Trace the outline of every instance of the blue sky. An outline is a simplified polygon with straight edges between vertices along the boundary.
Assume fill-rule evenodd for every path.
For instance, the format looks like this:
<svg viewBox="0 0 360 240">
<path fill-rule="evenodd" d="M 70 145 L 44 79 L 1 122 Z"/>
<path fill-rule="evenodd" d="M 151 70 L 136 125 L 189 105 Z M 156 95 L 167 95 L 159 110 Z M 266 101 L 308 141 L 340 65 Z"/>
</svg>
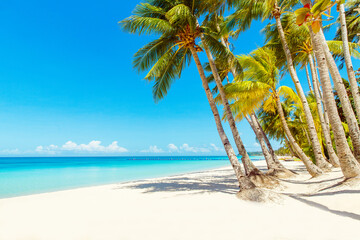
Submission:
<svg viewBox="0 0 360 240">
<path fill-rule="evenodd" d="M 119 1 L 110 0 L 94 1 L 3 0 L 0 5 L 0 26 L 2 33 L 0 40 L 0 133 L 0 156 L 77 155 L 202 155 L 222 155 L 221 144 L 210 109 L 206 100 L 197 71 L 194 65 L 184 71 L 183 77 L 175 82 L 165 99 L 155 104 L 152 98 L 151 85 L 143 80 L 144 74 L 139 74 L 131 68 L 132 54 L 152 38 L 124 33 L 119 28 L 117 22 L 129 16 L 139 0 Z M 248 52 L 263 44 L 263 38 L 259 33 L 264 24 L 254 23 L 250 31 L 241 35 L 235 44 L 237 54 Z M 253 134 L 247 123 L 239 123 L 238 127 L 248 151 L 260 150 Z M 290 79 L 287 77 L 281 82 L 285 85 L 293 86 Z M 305 80 L 303 73 L 299 73 L 300 77 Z M 229 138 L 232 133 L 226 128 Z M 280 145 L 274 141 L 275 149 Z M 304 80 L 304 89 L 308 88 Z"/>
</svg>

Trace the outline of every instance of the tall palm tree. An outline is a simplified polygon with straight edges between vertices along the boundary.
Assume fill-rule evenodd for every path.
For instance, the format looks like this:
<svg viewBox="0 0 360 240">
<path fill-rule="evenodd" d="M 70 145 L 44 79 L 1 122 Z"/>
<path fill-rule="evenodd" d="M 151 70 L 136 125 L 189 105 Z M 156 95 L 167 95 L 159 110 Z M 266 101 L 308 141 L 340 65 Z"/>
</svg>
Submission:
<svg viewBox="0 0 360 240">
<path fill-rule="evenodd" d="M 345 13 L 345 17 L 348 34 L 348 38 L 349 42 L 360 43 L 360 0 L 347 0 L 345 3 L 346 10 Z M 341 40 L 342 36 L 341 28 L 338 28 L 337 30 L 335 39 L 340 40 Z"/>
<path fill-rule="evenodd" d="M 235 120 L 232 114 L 222 83 L 223 79 L 226 77 L 229 82 L 227 74 L 231 72 L 235 78 L 239 71 L 238 63 L 235 59 L 230 50 L 227 36 L 228 32 L 226 28 L 224 32 L 224 22 L 222 17 L 213 12 L 213 13 L 206 18 L 205 25 L 214 38 L 210 38 L 212 41 L 207 40 L 204 35 L 202 42 L 207 53 L 209 61 L 208 69 L 212 71 L 211 80 L 215 80 L 217 87 L 216 89 L 219 93 L 218 99 L 219 97 L 225 109 L 225 115 L 231 127 L 235 141 L 238 135 L 238 132 L 235 126 Z M 259 140 L 266 161 L 269 169 L 268 175 L 283 177 L 288 177 L 293 174 L 283 166 L 278 160 L 274 152 L 275 151 L 268 151 L 263 135 L 262 128 L 260 131 L 261 126 L 251 120 L 250 118 L 256 118 L 252 112 L 247 119 L 255 134 Z M 274 184 L 274 180 L 263 175 L 258 169 L 253 167 L 251 171 L 247 174 L 255 181 L 265 186 Z M 214 51 L 217 57 L 216 61 L 214 61 L 208 45 L 213 49 L 218 50 Z M 217 53 L 219 48 L 223 48 L 227 53 L 226 55 Z M 219 39 L 219 42 L 212 39 Z M 271 148 L 270 142 L 268 144 Z M 240 148 L 238 147 L 240 153 Z"/>
<path fill-rule="evenodd" d="M 332 144 L 329 126 L 325 120 L 328 116 L 326 111 L 323 111 L 322 104 L 323 101 L 319 93 L 319 89 L 316 70 L 314 67 L 314 63 L 312 57 L 313 53 L 309 31 L 307 27 L 303 25 L 299 26 L 296 23 L 296 16 L 292 13 L 286 13 L 281 16 L 282 24 L 286 33 L 286 38 L 289 43 L 290 50 L 294 60 L 294 63 L 301 66 L 306 66 L 310 63 L 310 69 L 313 87 L 313 91 L 316 99 L 318 109 L 318 113 L 321 125 L 321 129 L 325 140 L 330 163 L 335 167 L 339 166 L 339 161 Z M 282 59 L 282 53 L 279 51 L 282 46 L 279 40 L 279 34 L 276 28 L 273 24 L 268 24 L 263 31 L 265 33 L 267 42 L 266 46 L 270 47 L 277 50 L 276 52 Z M 342 51 L 342 41 L 328 41 L 328 44 L 333 54 L 340 55 Z M 352 49 L 354 49 L 355 45 L 351 45 Z"/>
<path fill-rule="evenodd" d="M 124 30 L 132 33 L 147 34 L 156 34 L 161 36 L 147 44 L 134 55 L 133 65 L 140 71 L 145 71 L 149 70 L 145 78 L 150 81 L 154 81 L 153 94 L 156 101 L 164 97 L 175 79 L 180 77 L 183 69 L 190 63 L 191 57 L 193 58 L 197 67 L 205 93 L 214 117 L 218 132 L 231 164 L 234 170 L 240 186 L 240 192 L 244 193 L 244 197 L 253 200 L 262 200 L 262 193 L 244 174 L 233 149 L 226 135 L 221 122 L 220 116 L 211 92 L 201 63 L 198 54 L 202 49 L 196 44 L 196 40 L 200 35 L 202 30 L 197 24 L 197 17 L 204 13 L 208 7 L 206 2 L 192 1 L 147 0 L 143 3 L 138 4 L 135 8 L 132 16 L 120 22 L 121 25 Z"/>
<path fill-rule="evenodd" d="M 325 116 L 324 118 L 322 103 L 319 92 L 319 88 L 317 79 L 317 75 L 313 59 L 312 54 L 308 54 L 308 60 L 310 67 L 312 79 L 312 81 L 314 88 L 314 93 L 317 105 L 317 109 L 319 116 L 319 118 L 321 125 L 322 132 L 324 137 L 327 150 L 329 155 L 329 159 L 331 163 L 334 167 L 339 167 L 339 159 L 334 150 L 333 147 L 331 139 L 330 130 L 329 126 L 325 121 Z"/>
<path fill-rule="evenodd" d="M 298 3 L 294 1 L 282 1 L 283 5 L 280 7 L 277 0 L 268 0 L 264 1 L 256 0 L 248 0 L 244 1 L 237 1 L 236 5 L 237 11 L 241 11 L 245 8 L 251 8 L 255 6 L 256 10 L 247 17 L 251 19 L 244 20 L 245 15 L 241 14 L 235 13 L 233 19 L 239 18 L 238 22 L 241 24 L 244 22 L 247 23 L 253 19 L 262 18 L 262 19 L 274 17 L 276 21 L 277 30 L 278 30 L 283 49 L 287 62 L 287 68 L 295 86 L 297 92 L 301 100 L 305 114 L 307 124 L 311 142 L 317 165 L 323 169 L 328 170 L 330 166 L 325 159 L 322 153 L 320 143 L 317 134 L 313 118 L 311 114 L 310 108 L 301 84 L 298 78 L 289 47 L 287 41 L 285 37 L 285 33 L 281 23 L 281 15 L 284 10 L 289 7 Z"/>
<path fill-rule="evenodd" d="M 213 11 L 208 17 L 206 21 L 206 27 L 211 30 L 212 34 L 214 38 L 218 39 L 225 48 L 230 53 L 229 56 L 231 57 L 225 57 L 217 54 L 217 60 L 215 65 L 219 70 L 218 65 L 220 65 L 220 73 L 218 79 L 221 75 L 221 80 L 225 76 L 227 77 L 227 81 L 229 84 L 229 79 L 227 76 L 231 71 L 231 73 L 235 79 L 242 69 L 239 70 L 238 62 L 232 54 L 229 45 L 230 45 L 229 38 L 230 34 L 230 30 L 227 26 L 227 22 L 222 17 L 218 15 L 217 11 Z M 250 113 L 249 116 L 244 116 L 252 128 L 261 145 L 264 156 L 268 166 L 269 171 L 266 173 L 269 175 L 281 177 L 289 177 L 293 175 L 293 173 L 287 169 L 281 164 L 276 155 L 268 139 L 261 126 L 257 121 L 256 113 Z M 217 81 L 218 90 L 220 85 L 223 92 L 223 89 L 221 81 Z M 221 100 L 227 100 L 225 94 L 221 95 L 220 93 Z M 216 75 L 213 74 L 213 78 L 214 80 Z M 215 42 L 215 45 L 218 45 L 218 42 Z M 227 112 L 231 111 L 229 108 Z"/>
<path fill-rule="evenodd" d="M 255 113 L 250 114 L 245 116 L 245 120 L 246 119 L 253 130 L 260 144 L 265 159 L 268 167 L 268 171 L 266 175 L 278 177 L 285 178 L 293 176 L 293 173 L 287 169 L 281 164 L 276 155 L 262 127 L 258 121 Z M 222 79 L 226 80 L 227 83 L 231 83 L 230 82 L 228 75 L 231 70 L 232 66 L 231 62 L 227 61 L 216 59 L 216 66 Z M 214 78 L 212 74 L 207 77 L 208 82 L 214 82 Z M 212 91 L 214 95 L 218 94 L 218 90 L 217 85 Z M 221 97 L 219 95 L 215 98 L 218 103 L 222 103 Z M 208 63 L 205 68 L 206 71 L 212 72 Z M 226 118 L 226 115 L 222 118 Z"/>
<path fill-rule="evenodd" d="M 316 35 L 310 30 L 313 43 L 315 50 L 315 54 L 318 61 L 319 71 L 323 92 L 326 107 L 329 113 L 329 118 L 334 135 L 337 151 L 338 157 L 339 155 L 340 166 L 345 177 L 348 178 L 360 176 L 360 166 L 354 157 L 347 143 L 345 133 L 336 107 L 336 103 L 332 101 L 333 97 L 332 89 L 330 81 L 330 77 L 328 73 L 327 65 L 324 51 L 322 47 L 321 38 L 318 32 Z"/>
<path fill-rule="evenodd" d="M 255 166 L 251 161 L 249 156 L 246 151 L 237 128 L 236 123 L 231 111 L 229 103 L 226 96 L 223 88 L 222 79 L 219 73 L 211 50 L 218 55 L 222 55 L 222 57 L 228 59 L 230 62 L 234 57 L 231 52 L 227 50 L 226 46 L 219 42 L 209 34 L 201 34 L 200 37 L 202 41 L 203 46 L 209 62 L 209 66 L 216 84 L 219 95 L 221 97 L 223 106 L 226 113 L 226 117 L 228 121 L 235 143 L 239 152 L 242 157 L 242 162 L 243 162 L 246 174 L 252 177 L 253 180 L 262 183 L 266 183 L 272 184 L 272 179 L 264 179 L 266 178 Z M 206 26 L 209 30 L 209 22 L 211 25 L 211 21 L 206 21 Z M 219 17 L 214 13 L 215 18 Z"/>
<path fill-rule="evenodd" d="M 336 143 L 337 154 L 339 158 L 340 166 L 345 177 L 348 178 L 356 177 L 360 176 L 360 166 L 354 157 L 351 151 L 347 142 L 346 136 L 341 122 L 335 101 L 330 80 L 325 53 L 322 42 L 322 37 L 319 31 L 316 35 L 310 26 L 310 33 L 314 50 L 318 64 L 318 66 L 323 93 L 325 105 L 328 112 L 329 118 L 334 135 L 335 145 Z M 334 79 L 334 83 L 338 80 Z"/>
<path fill-rule="evenodd" d="M 324 54 L 326 62 L 326 65 L 321 65 L 324 67 L 323 71 L 329 70 L 333 79 L 334 86 L 337 92 L 342 105 L 345 117 L 350 131 L 350 135 L 354 149 L 354 156 L 360 164 L 360 131 L 357 119 L 353 110 L 350 102 L 338 68 L 327 43 L 323 32 L 321 28 L 321 10 L 317 15 L 313 14 L 305 21 L 309 21 L 313 23 L 318 23 L 316 28 L 316 30 L 312 36 L 312 41 L 315 42 L 315 39 L 313 37 L 320 38 L 316 40 L 322 45 L 320 45 L 323 49 Z M 308 0 L 305 0 L 304 3 L 307 6 L 312 6 L 312 1 Z M 338 2 L 329 2 L 327 7 L 331 7 L 333 5 Z M 304 8 L 297 10 L 299 14 Z M 324 76 L 325 79 L 322 81 L 327 81 L 327 77 Z M 320 50 L 314 47 L 316 52 Z M 332 99 L 328 99 L 328 101 L 333 101 L 333 97 Z"/>
<path fill-rule="evenodd" d="M 341 37 L 343 44 L 343 53 L 347 72 L 350 84 L 351 90 L 358 119 L 360 119 L 360 94 L 358 85 L 352 63 L 350 51 L 348 43 L 348 34 L 346 22 L 346 18 L 344 4 L 339 4 L 339 15 L 340 21 Z"/>
<path fill-rule="evenodd" d="M 242 81 L 238 81 L 233 84 L 229 84 L 226 90 L 228 97 L 236 101 L 234 104 L 238 111 L 245 115 L 247 111 L 252 111 L 254 106 L 257 106 L 267 98 L 263 105 L 275 104 L 281 121 L 283 130 L 288 138 L 291 145 L 296 152 L 298 154 L 305 165 L 309 173 L 313 176 L 317 176 L 322 174 L 322 170 L 312 163 L 295 140 L 286 121 L 283 109 L 280 100 L 279 90 L 276 89 L 279 79 L 279 72 L 276 66 L 277 60 L 273 51 L 267 48 L 261 48 L 254 51 L 249 55 L 242 55 L 238 58 L 240 63 L 243 68 Z M 286 87 L 281 87 L 281 90 L 289 92 Z M 250 100 L 250 104 L 247 100 L 246 99 Z"/>
</svg>

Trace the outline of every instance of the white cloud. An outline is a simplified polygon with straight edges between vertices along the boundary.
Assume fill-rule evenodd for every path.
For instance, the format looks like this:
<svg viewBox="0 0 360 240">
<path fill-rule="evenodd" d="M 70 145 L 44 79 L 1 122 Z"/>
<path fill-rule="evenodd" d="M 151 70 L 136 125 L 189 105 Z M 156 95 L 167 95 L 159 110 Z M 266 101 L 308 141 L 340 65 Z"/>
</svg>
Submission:
<svg viewBox="0 0 360 240">
<path fill-rule="evenodd" d="M 164 151 L 163 149 L 159 148 L 155 145 L 154 146 L 150 146 L 149 149 L 141 150 L 141 152 L 156 153 L 163 153 Z"/>
<path fill-rule="evenodd" d="M 222 151 L 223 149 L 216 146 L 215 144 L 211 143 L 210 145 L 213 149 L 215 151 Z"/>
<path fill-rule="evenodd" d="M 203 153 L 205 152 L 209 152 L 211 151 L 207 148 L 201 148 L 189 146 L 187 143 L 184 143 L 181 147 L 180 145 L 180 150 L 187 152 L 199 153 L 199 152 Z"/>
<path fill-rule="evenodd" d="M 169 151 L 172 152 L 179 152 L 179 148 L 174 144 L 170 143 L 168 146 Z"/>
<path fill-rule="evenodd" d="M 98 141 L 94 140 L 86 144 L 76 144 L 75 142 L 69 141 L 60 147 L 56 146 L 57 145 L 42 146 L 38 146 L 35 151 L 39 153 L 53 154 L 61 152 L 67 152 L 65 151 L 71 152 L 71 151 L 75 152 L 92 153 L 118 153 L 129 152 L 126 148 L 118 146 L 118 142 L 116 141 L 112 142 L 110 145 L 106 146 L 101 145 L 101 141 Z"/>
<path fill-rule="evenodd" d="M 36 147 L 35 151 L 38 153 L 45 154 L 56 154 L 56 151 L 55 151 L 58 147 L 54 145 L 49 145 L 51 146 L 40 146 Z"/>
<path fill-rule="evenodd" d="M 1 154 L 11 155 L 15 154 L 19 154 L 20 153 L 19 149 L 4 149 L 0 151 Z"/>
<path fill-rule="evenodd" d="M 78 149 L 78 145 L 75 143 L 71 141 L 69 141 L 65 143 L 62 147 L 63 150 L 70 150 L 70 151 L 74 150 L 78 150 L 77 147 Z"/>
<path fill-rule="evenodd" d="M 202 147 L 198 147 L 190 146 L 189 144 L 185 143 L 180 146 L 179 147 L 174 144 L 170 143 L 167 147 L 169 152 L 174 153 L 172 152 L 186 153 L 184 152 L 199 153 L 206 153 L 213 152 L 224 151 L 223 149 L 218 147 L 214 144 L 213 143 L 209 144 L 209 146 Z"/>
<path fill-rule="evenodd" d="M 260 144 L 256 142 L 253 144 L 255 147 L 260 147 Z"/>
</svg>

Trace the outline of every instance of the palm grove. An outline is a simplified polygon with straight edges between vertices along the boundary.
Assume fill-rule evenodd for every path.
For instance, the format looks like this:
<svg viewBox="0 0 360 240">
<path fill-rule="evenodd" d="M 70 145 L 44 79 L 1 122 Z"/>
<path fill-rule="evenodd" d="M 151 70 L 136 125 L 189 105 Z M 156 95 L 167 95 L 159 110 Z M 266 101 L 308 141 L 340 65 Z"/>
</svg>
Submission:
<svg viewBox="0 0 360 240">
<path fill-rule="evenodd" d="M 346 179 L 360 177 L 360 131 L 359 127 L 360 107 L 359 81 L 353 68 L 352 60 L 359 56 L 358 46 L 360 23 L 360 0 L 336 0 L 300 1 L 282 0 L 146 0 L 136 6 L 131 16 L 120 22 L 121 28 L 128 32 L 156 36 L 154 40 L 145 45 L 134 54 L 133 63 L 134 68 L 141 72 L 147 72 L 145 79 L 153 83 L 153 100 L 158 101 L 165 97 L 172 83 L 181 76 L 182 70 L 194 60 L 224 148 L 236 175 L 240 188 L 239 196 L 245 199 L 261 201 L 266 198 L 263 188 L 275 186 L 278 182 L 277 178 L 291 177 L 295 174 L 284 167 L 278 159 L 270 143 L 269 138 L 284 142 L 285 150 L 290 152 L 301 160 L 312 177 L 317 177 L 335 167 L 340 167 Z M 248 30 L 254 20 L 268 20 L 262 31 L 266 39 L 263 46 L 246 55 L 235 55 L 232 40 L 241 38 L 241 32 Z M 265 174 L 252 163 L 241 139 L 235 121 L 248 121 L 258 140 L 267 164 L 268 170 Z M 280 85 L 280 80 L 285 74 L 289 74 L 295 86 L 295 91 L 290 87 Z M 326 39 L 323 32 L 335 27 L 337 31 L 335 39 Z M 235 145 L 231 145 L 229 139 L 223 128 L 223 124 L 229 124 Z M 337 9 L 339 18 L 329 25 L 332 9 Z M 299 79 L 298 71 L 306 71 L 306 79 Z M 339 68 L 346 68 L 346 76 L 340 76 Z M 202 63 L 199 57 L 202 53 L 208 61 Z M 303 90 L 303 80 L 310 87 Z M 241 157 L 242 164 L 238 161 L 236 150 Z M 219 105 L 224 109 L 221 115 L 218 109 Z"/>
</svg>

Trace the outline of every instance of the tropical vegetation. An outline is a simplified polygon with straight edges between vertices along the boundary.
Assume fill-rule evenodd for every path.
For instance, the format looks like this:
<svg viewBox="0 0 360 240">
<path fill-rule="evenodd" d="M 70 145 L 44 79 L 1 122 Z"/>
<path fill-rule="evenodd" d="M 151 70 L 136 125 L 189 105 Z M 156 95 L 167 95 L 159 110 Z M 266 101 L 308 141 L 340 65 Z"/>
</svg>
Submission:
<svg viewBox="0 0 360 240">
<path fill-rule="evenodd" d="M 302 2 L 287 0 L 199 0 L 145 0 L 136 6 L 131 16 L 119 22 L 122 29 L 127 32 L 153 36 L 153 40 L 149 42 L 134 54 L 133 65 L 139 72 L 146 72 L 145 80 L 153 83 L 153 95 L 155 102 L 163 99 L 169 91 L 172 84 L 193 61 L 196 67 L 222 143 L 239 183 L 239 196 L 244 199 L 262 201 L 266 199 L 265 189 L 278 184 L 278 178 L 291 178 L 294 173 L 286 169 L 281 163 L 276 154 L 290 154 L 301 160 L 312 177 L 317 177 L 340 166 L 345 179 L 360 177 L 360 135 L 359 120 L 360 114 L 359 71 L 354 70 L 353 60 L 359 57 L 360 0 L 307 0 Z M 249 154 L 242 140 L 236 123 L 245 119 L 249 124 L 257 138 L 268 167 L 267 171 L 258 170 L 250 160 Z M 250 29 L 253 21 L 260 21 L 264 24 L 262 34 L 266 37 L 263 45 L 246 54 L 236 54 L 236 50 L 241 48 L 241 33 Z M 269 139 L 277 140 L 284 145 L 278 151 L 274 150 Z M 292 80 L 294 88 L 280 84 L 287 75 Z M 323 33 L 334 28 L 336 32 L 334 39 L 330 39 Z M 232 136 L 227 135 L 224 130 L 224 124 L 229 124 Z M 341 67 L 346 67 L 346 74 L 340 75 Z M 230 144 L 230 137 L 235 141 L 235 148 Z M 300 73 L 306 73 L 306 78 L 302 79 Z M 239 162 L 235 149 L 241 158 Z"/>
</svg>

